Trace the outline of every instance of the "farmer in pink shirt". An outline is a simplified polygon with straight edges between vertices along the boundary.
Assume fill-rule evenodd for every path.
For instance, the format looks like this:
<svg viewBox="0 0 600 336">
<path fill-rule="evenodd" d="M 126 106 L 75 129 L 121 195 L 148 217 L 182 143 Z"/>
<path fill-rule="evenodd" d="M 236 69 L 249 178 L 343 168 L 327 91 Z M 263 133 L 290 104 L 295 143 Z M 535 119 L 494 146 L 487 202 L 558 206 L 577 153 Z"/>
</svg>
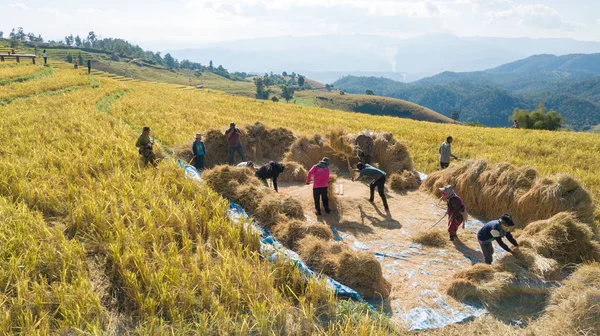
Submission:
<svg viewBox="0 0 600 336">
<path fill-rule="evenodd" d="M 315 165 L 309 170 L 306 181 L 307 186 L 309 184 L 312 177 L 313 179 L 313 195 L 315 206 L 316 213 L 319 217 L 321 215 L 320 202 L 320 198 L 322 199 L 323 205 L 327 214 L 331 212 L 329 206 L 327 192 L 328 194 L 328 182 L 330 174 L 329 165 L 329 159 L 325 156 L 319 163 Z"/>
</svg>

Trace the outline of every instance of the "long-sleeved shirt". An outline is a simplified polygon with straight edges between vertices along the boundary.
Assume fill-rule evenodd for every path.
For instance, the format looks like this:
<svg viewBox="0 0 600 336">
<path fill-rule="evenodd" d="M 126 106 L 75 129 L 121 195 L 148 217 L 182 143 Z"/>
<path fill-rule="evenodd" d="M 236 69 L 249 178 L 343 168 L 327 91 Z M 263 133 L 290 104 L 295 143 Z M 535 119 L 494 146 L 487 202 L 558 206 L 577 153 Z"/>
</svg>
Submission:
<svg viewBox="0 0 600 336">
<path fill-rule="evenodd" d="M 228 142 L 230 147 L 233 148 L 238 147 L 240 144 L 240 137 L 241 133 L 239 129 L 236 128 L 234 129 L 229 128 L 225 133 L 226 137 L 228 136 Z"/>
<path fill-rule="evenodd" d="M 142 133 L 138 138 L 137 142 L 136 143 L 136 147 L 143 149 L 147 147 L 151 142 L 150 136 Z"/>
<path fill-rule="evenodd" d="M 511 252 L 511 250 L 502 240 L 503 237 L 505 237 L 515 246 L 519 245 L 510 232 L 504 231 L 501 225 L 501 220 L 495 220 L 487 223 L 478 231 L 477 236 L 478 240 L 483 243 L 491 243 L 495 240 L 506 252 Z"/>
<path fill-rule="evenodd" d="M 271 162 L 262 166 L 256 171 L 255 176 L 262 179 L 266 179 L 271 178 L 273 182 L 274 190 L 278 191 L 277 179 L 279 175 L 284 169 L 282 164 L 275 162 Z"/>
<path fill-rule="evenodd" d="M 327 165 L 319 163 L 319 164 L 313 166 L 309 171 L 307 176 L 306 183 L 309 184 L 312 177 L 313 179 L 313 188 L 324 188 L 328 187 L 328 183 L 330 174 L 330 171 Z"/>
<path fill-rule="evenodd" d="M 361 170 L 359 175 L 357 179 L 361 179 L 366 176 L 373 178 L 373 182 L 383 177 L 386 177 L 386 173 L 383 171 L 372 166 L 368 164 L 365 164 L 363 169 Z"/>
<path fill-rule="evenodd" d="M 449 163 L 450 161 L 450 157 L 452 157 L 451 148 L 451 144 L 446 141 L 447 142 L 442 143 L 442 144 L 439 149 L 440 158 L 440 162 L 445 163 Z"/>
<path fill-rule="evenodd" d="M 192 145 L 192 153 L 197 156 L 205 155 L 206 153 L 206 149 L 204 143 L 201 141 L 194 141 Z"/>
</svg>

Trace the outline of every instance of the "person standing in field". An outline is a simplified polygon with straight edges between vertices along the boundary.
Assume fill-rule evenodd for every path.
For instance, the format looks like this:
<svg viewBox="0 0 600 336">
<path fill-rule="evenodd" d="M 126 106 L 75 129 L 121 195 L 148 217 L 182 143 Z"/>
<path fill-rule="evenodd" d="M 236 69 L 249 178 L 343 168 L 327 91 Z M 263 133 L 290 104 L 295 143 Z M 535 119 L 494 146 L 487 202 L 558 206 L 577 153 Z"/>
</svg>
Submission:
<svg viewBox="0 0 600 336">
<path fill-rule="evenodd" d="M 277 193 L 278 189 L 277 180 L 278 176 L 284 171 L 285 167 L 283 164 L 277 162 L 271 161 L 270 162 L 262 166 L 255 172 L 255 176 L 266 186 L 268 187 L 267 179 L 272 179 L 274 188 Z"/>
<path fill-rule="evenodd" d="M 204 157 L 206 154 L 206 149 L 204 144 L 202 140 L 202 135 L 198 132 L 195 137 L 195 140 L 192 145 L 193 161 L 193 166 L 199 171 L 203 170 L 204 168 Z"/>
<path fill-rule="evenodd" d="M 359 161 L 367 164 L 371 164 L 371 158 L 374 153 L 374 144 L 372 136 L 368 135 L 363 130 L 356 139 L 354 143 Z"/>
<path fill-rule="evenodd" d="M 234 158 L 236 151 L 240 156 L 242 161 L 246 161 L 246 158 L 243 147 L 241 143 L 240 138 L 243 134 L 239 129 L 234 126 L 236 126 L 234 122 L 230 122 L 230 127 L 225 133 L 226 138 L 229 144 L 229 164 L 232 165 L 234 164 Z"/>
<path fill-rule="evenodd" d="M 47 51 L 44 49 L 42 53 L 42 56 L 44 60 L 44 65 L 47 65 Z"/>
<path fill-rule="evenodd" d="M 322 199 L 324 210 L 328 215 L 331 211 L 329 207 L 328 195 L 328 185 L 330 173 L 329 167 L 329 158 L 324 157 L 320 162 L 313 166 L 308 172 L 306 180 L 306 185 L 310 184 L 311 178 L 313 179 L 313 196 L 315 207 L 316 214 L 319 216 L 321 215 L 321 209 L 320 204 Z"/>
<path fill-rule="evenodd" d="M 136 141 L 136 146 L 139 150 L 139 154 L 143 156 L 144 162 L 146 165 L 149 163 L 156 167 L 156 157 L 153 152 L 153 148 L 154 140 L 150 140 L 150 134 L 151 130 L 149 126 L 144 126 L 142 132 L 138 138 L 137 143 Z"/>
<path fill-rule="evenodd" d="M 467 217 L 466 208 L 462 200 L 456 193 L 450 185 L 444 187 L 439 189 L 447 203 L 447 208 L 446 215 L 448 215 L 448 226 L 449 240 L 454 241 L 457 237 L 457 231 L 462 223 L 464 229 L 467 221 Z"/>
<path fill-rule="evenodd" d="M 499 220 L 490 221 L 486 224 L 478 231 L 477 236 L 479 242 L 484 256 L 484 263 L 491 264 L 493 260 L 493 251 L 494 251 L 492 243 L 495 241 L 507 252 L 514 252 L 501 240 L 504 236 L 510 241 L 513 246 L 518 247 L 518 243 L 514 238 L 511 233 L 515 225 L 510 214 L 503 214 Z"/>
<path fill-rule="evenodd" d="M 456 161 L 457 157 L 452 154 L 451 149 L 451 145 L 453 141 L 453 140 L 452 136 L 448 136 L 445 142 L 443 142 L 439 149 L 440 159 L 440 169 L 444 169 L 448 167 L 450 162 L 450 158 L 454 158 Z"/>
<path fill-rule="evenodd" d="M 351 181 L 359 180 L 367 176 L 373 179 L 369 186 L 370 186 L 370 196 L 369 200 L 372 204 L 374 201 L 374 192 L 376 187 L 381 198 L 386 212 L 389 213 L 389 209 L 386 197 L 384 188 L 387 177 L 385 172 L 370 165 L 362 162 L 358 162 L 356 171 L 360 173 L 356 180 L 353 176 Z"/>
<path fill-rule="evenodd" d="M 89 74 L 91 73 L 91 59 L 87 60 L 88 75 Z"/>
</svg>

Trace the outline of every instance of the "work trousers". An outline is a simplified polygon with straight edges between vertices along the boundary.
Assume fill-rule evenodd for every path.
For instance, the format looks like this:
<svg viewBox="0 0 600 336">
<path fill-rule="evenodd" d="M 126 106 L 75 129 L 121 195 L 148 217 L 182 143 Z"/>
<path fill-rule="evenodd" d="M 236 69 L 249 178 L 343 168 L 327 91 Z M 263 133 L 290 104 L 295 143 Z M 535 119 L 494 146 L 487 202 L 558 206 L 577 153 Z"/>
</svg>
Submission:
<svg viewBox="0 0 600 336">
<path fill-rule="evenodd" d="M 484 260 L 486 264 L 491 264 L 493 260 L 493 254 L 494 250 L 493 247 L 492 242 L 479 242 L 484 256 Z"/>
<path fill-rule="evenodd" d="M 234 157 L 236 152 L 240 155 L 241 159 L 242 163 L 243 162 L 247 161 L 246 158 L 243 147 L 241 144 L 236 147 L 230 147 L 229 150 L 229 164 L 232 165 L 234 164 Z"/>
<path fill-rule="evenodd" d="M 193 166 L 199 171 L 203 170 L 204 168 L 204 155 L 197 155 L 196 157 L 195 155 L 193 162 Z"/>
<path fill-rule="evenodd" d="M 313 196 L 315 207 L 316 212 L 319 214 L 321 213 L 321 209 L 320 205 L 321 201 L 322 200 L 325 211 L 328 213 L 330 212 L 328 197 L 327 192 L 328 194 L 328 187 L 324 187 L 320 188 L 313 188 Z"/>
<path fill-rule="evenodd" d="M 385 180 L 386 182 L 386 178 L 387 177 L 383 176 L 370 184 L 370 201 L 373 202 L 374 200 L 374 192 L 376 187 L 381 198 L 385 209 L 387 210 L 389 209 L 387 201 L 384 190 Z"/>
</svg>

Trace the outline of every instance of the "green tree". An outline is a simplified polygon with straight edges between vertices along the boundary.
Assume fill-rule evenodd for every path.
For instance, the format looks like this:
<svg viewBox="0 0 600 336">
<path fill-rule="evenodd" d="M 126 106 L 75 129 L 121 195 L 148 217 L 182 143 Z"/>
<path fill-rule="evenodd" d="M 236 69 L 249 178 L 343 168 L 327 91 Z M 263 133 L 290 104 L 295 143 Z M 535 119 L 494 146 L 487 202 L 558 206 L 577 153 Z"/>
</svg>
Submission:
<svg viewBox="0 0 600 336">
<path fill-rule="evenodd" d="M 374 92 L 371 90 L 367 89 L 365 92 L 366 95 L 374 95 Z"/>
<path fill-rule="evenodd" d="M 458 121 L 460 118 L 460 111 L 458 110 L 453 110 L 451 114 L 451 118 L 456 121 Z"/>
<path fill-rule="evenodd" d="M 546 108 L 543 103 L 539 103 L 538 107 L 534 110 L 530 111 L 523 109 L 515 109 L 509 119 L 511 121 L 519 121 L 519 128 L 546 130 L 556 130 L 561 128 L 564 121 L 564 118 L 554 110 L 546 111 Z"/>
<path fill-rule="evenodd" d="M 74 41 L 74 38 L 72 34 L 69 34 L 71 35 L 65 37 L 65 42 L 67 45 L 68 46 L 72 46 Z"/>
<path fill-rule="evenodd" d="M 174 59 L 170 53 L 166 53 L 164 57 L 165 65 L 170 68 L 176 68 L 176 60 Z"/>
<path fill-rule="evenodd" d="M 270 99 L 274 102 L 279 102 L 279 101 L 278 97 L 274 96 Z"/>
<path fill-rule="evenodd" d="M 298 77 L 298 84 L 300 87 L 304 86 L 305 82 L 305 77 L 300 75 Z"/>
<path fill-rule="evenodd" d="M 82 65 L 82 67 L 84 63 L 84 59 L 81 52 L 81 50 L 78 55 L 78 61 L 79 65 Z"/>
<path fill-rule="evenodd" d="M 2 31 L 0 31 L 0 38 L 3 38 L 4 32 Z"/>
<path fill-rule="evenodd" d="M 258 77 L 254 79 L 254 80 L 256 88 L 256 98 L 265 100 L 268 99 L 269 93 L 270 92 L 266 89 L 262 78 Z"/>
<path fill-rule="evenodd" d="M 212 71 L 214 69 L 213 65 L 213 61 L 211 60 L 210 59 L 209 65 L 209 69 Z"/>
<path fill-rule="evenodd" d="M 281 86 L 282 92 L 282 99 L 283 97 L 286 101 L 287 102 L 293 98 L 294 93 L 294 89 L 284 84 L 284 85 Z"/>
<path fill-rule="evenodd" d="M 74 41 L 76 46 L 79 47 L 82 45 L 82 41 L 79 35 L 76 35 Z"/>
<path fill-rule="evenodd" d="M 66 61 L 69 63 L 72 63 L 73 62 L 73 58 L 71 53 L 68 53 L 66 57 Z"/>
<path fill-rule="evenodd" d="M 286 71 L 283 71 L 282 74 L 282 76 L 287 77 L 285 76 L 289 76 L 288 75 Z"/>
<path fill-rule="evenodd" d="M 87 40 L 92 48 L 93 47 L 94 47 L 96 43 L 97 39 L 97 37 L 94 31 L 90 31 L 88 34 Z"/>
</svg>

